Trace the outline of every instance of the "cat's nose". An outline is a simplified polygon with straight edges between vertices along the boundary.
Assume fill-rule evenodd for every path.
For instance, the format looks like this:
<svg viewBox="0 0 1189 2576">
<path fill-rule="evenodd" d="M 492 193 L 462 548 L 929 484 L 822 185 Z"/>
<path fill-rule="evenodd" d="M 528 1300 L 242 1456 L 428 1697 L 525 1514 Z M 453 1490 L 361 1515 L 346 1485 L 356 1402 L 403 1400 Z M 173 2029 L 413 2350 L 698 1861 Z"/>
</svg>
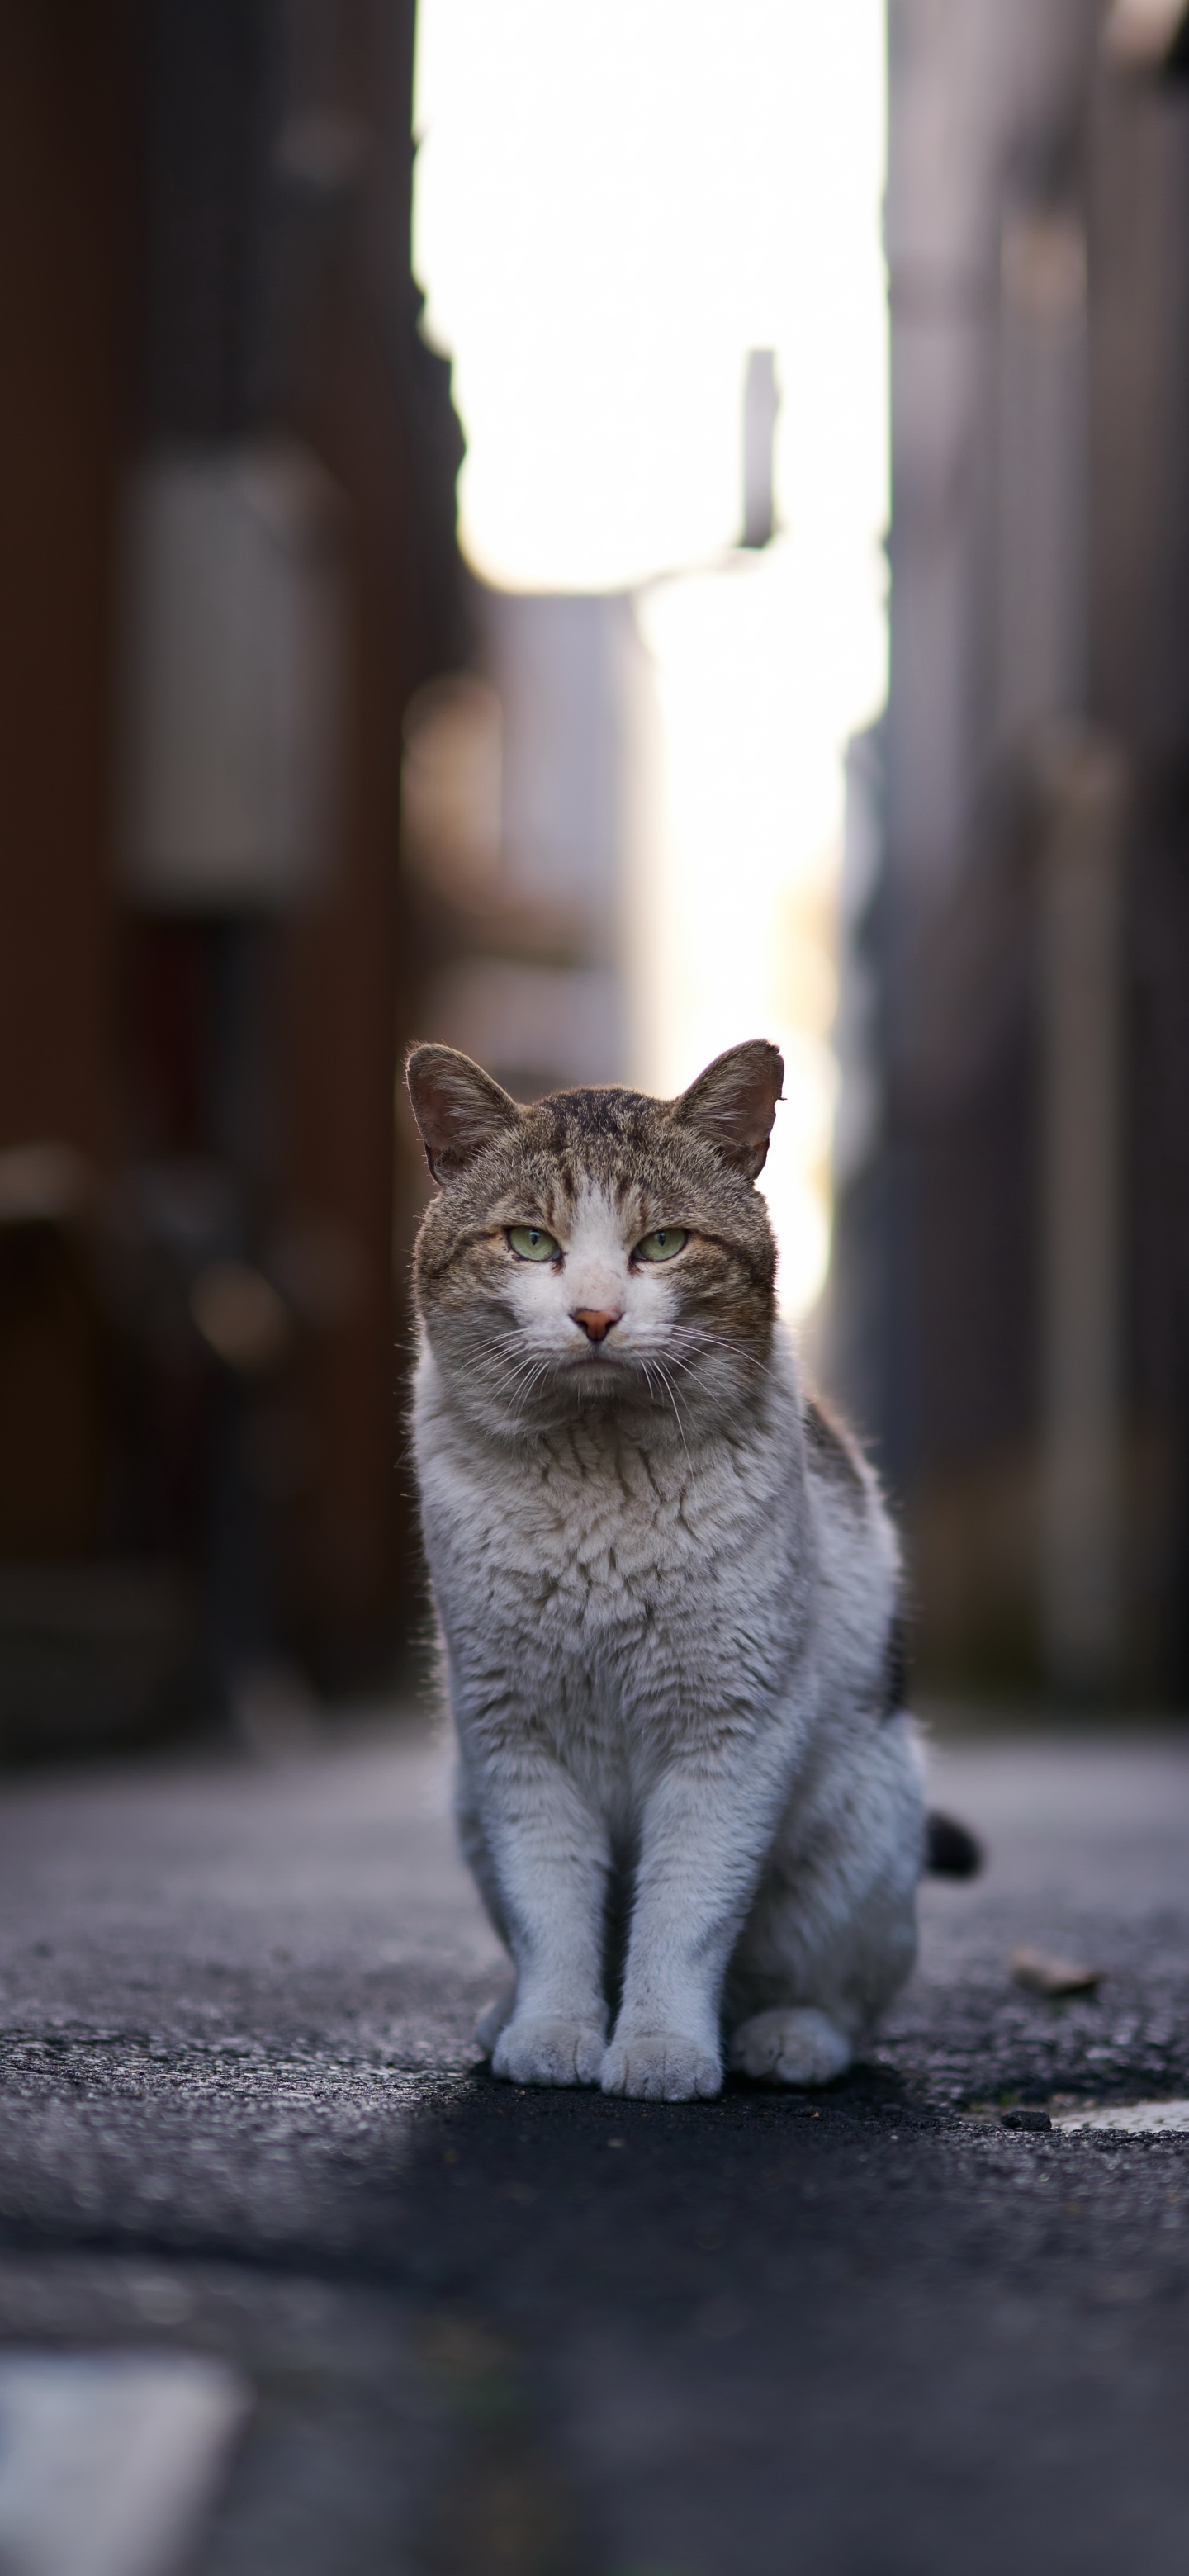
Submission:
<svg viewBox="0 0 1189 2576">
<path fill-rule="evenodd" d="M 603 1310 L 579 1309 L 572 1311 L 572 1320 L 577 1323 L 592 1343 L 601 1343 L 615 1324 L 621 1319 L 621 1310 Z"/>
</svg>

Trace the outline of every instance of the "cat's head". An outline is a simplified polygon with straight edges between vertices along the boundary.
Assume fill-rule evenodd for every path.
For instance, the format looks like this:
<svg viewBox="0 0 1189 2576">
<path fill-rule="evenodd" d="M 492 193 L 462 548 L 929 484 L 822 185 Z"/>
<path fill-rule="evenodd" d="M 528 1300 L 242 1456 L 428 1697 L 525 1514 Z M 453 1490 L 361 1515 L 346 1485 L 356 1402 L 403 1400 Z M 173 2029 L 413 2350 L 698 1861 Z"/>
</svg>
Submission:
<svg viewBox="0 0 1189 2576">
<path fill-rule="evenodd" d="M 759 1039 L 722 1054 L 677 1100 L 660 1101 L 617 1086 L 566 1090 L 522 1108 L 468 1057 L 438 1044 L 415 1047 L 406 1068 L 410 1100 L 440 1194 L 427 1210 L 418 1238 L 415 1272 L 418 1307 L 433 1350 L 454 1396 L 491 1429 L 509 1431 L 553 1423 L 589 1406 L 651 1407 L 677 1422 L 736 1411 L 742 1393 L 761 1376 L 772 1333 L 776 1252 L 765 1204 L 753 1185 L 764 1163 L 784 1071 L 778 1049 Z"/>
</svg>

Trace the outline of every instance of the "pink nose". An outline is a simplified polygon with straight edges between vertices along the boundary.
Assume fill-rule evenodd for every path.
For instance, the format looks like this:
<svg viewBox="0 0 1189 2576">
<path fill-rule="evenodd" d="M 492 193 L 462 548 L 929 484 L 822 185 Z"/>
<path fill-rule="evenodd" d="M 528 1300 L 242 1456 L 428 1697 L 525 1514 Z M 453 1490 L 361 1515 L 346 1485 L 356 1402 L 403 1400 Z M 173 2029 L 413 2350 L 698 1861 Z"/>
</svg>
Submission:
<svg viewBox="0 0 1189 2576">
<path fill-rule="evenodd" d="M 615 1324 L 620 1320 L 620 1312 L 584 1309 L 572 1310 L 572 1318 L 580 1327 L 592 1343 L 601 1343 Z"/>
</svg>

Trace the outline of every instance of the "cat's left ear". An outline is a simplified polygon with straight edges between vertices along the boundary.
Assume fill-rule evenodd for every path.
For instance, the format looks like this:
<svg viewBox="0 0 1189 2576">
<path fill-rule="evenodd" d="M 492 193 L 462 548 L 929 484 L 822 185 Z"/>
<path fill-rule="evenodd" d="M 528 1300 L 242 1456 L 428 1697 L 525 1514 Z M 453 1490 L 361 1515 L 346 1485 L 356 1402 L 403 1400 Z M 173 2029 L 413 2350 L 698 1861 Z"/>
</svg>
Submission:
<svg viewBox="0 0 1189 2576">
<path fill-rule="evenodd" d="M 433 1178 L 442 1185 L 458 1175 L 483 1148 L 520 1126 L 523 1114 L 514 1100 L 475 1062 L 459 1051 L 441 1044 L 424 1044 L 413 1048 L 406 1062 L 405 1076 L 411 1104 Z"/>
<path fill-rule="evenodd" d="M 720 1054 L 673 1105 L 673 1124 L 694 1129 L 711 1143 L 732 1168 L 754 1181 L 764 1167 L 777 1104 L 782 1095 L 784 1064 L 779 1050 L 768 1041 L 752 1040 Z"/>
</svg>

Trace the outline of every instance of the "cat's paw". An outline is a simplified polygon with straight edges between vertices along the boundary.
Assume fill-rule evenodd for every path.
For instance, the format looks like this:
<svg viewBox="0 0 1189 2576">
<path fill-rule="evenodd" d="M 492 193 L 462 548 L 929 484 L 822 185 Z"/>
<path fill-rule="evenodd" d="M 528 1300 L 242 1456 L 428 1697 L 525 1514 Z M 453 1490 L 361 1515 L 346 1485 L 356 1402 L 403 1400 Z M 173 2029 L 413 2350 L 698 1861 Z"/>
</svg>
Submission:
<svg viewBox="0 0 1189 2576">
<path fill-rule="evenodd" d="M 638 2033 L 613 2040 L 604 2055 L 599 2079 L 604 2093 L 638 2099 L 676 2101 L 716 2097 L 722 2088 L 721 2063 L 696 2039 L 674 2032 Z"/>
<path fill-rule="evenodd" d="M 566 2086 L 597 2085 L 605 2049 L 605 2032 L 598 2027 L 557 2017 L 533 2019 L 515 2015 L 501 2031 L 492 2053 L 493 2074 L 518 2085 Z"/>
<path fill-rule="evenodd" d="M 850 2066 L 852 2051 L 848 2040 L 823 2012 L 813 2008 L 776 2008 L 754 2016 L 737 2027 L 730 2042 L 729 2061 L 733 2070 L 768 2083 L 807 2087 L 827 2084 Z"/>
<path fill-rule="evenodd" d="M 484 2010 L 475 2026 L 475 2042 L 486 2054 L 490 2055 L 500 2034 L 511 2019 L 515 2006 L 515 1987 L 509 1989 Z"/>
</svg>

